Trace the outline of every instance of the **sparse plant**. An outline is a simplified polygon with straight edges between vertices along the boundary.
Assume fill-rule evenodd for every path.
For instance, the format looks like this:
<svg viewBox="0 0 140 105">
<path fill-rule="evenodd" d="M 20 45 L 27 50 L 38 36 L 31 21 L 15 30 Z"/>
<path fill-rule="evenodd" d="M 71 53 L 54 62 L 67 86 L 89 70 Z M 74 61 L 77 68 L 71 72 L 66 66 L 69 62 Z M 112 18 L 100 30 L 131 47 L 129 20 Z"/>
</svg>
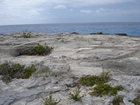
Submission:
<svg viewBox="0 0 140 105">
<path fill-rule="evenodd" d="M 25 68 L 23 73 L 23 75 L 24 73 L 23 78 L 25 78 L 25 79 L 30 77 L 36 70 L 35 66 L 33 64 L 29 67 Z"/>
<path fill-rule="evenodd" d="M 42 99 L 45 101 L 44 105 L 57 105 L 60 101 L 59 99 L 59 101 L 54 99 L 51 94 L 50 96 L 45 99 Z"/>
<path fill-rule="evenodd" d="M 102 84 L 108 82 L 110 78 L 110 76 L 109 72 L 103 72 L 98 76 L 95 75 L 91 76 L 81 77 L 78 81 L 79 84 L 87 86 L 92 86 L 96 84 Z"/>
<path fill-rule="evenodd" d="M 69 98 L 74 100 L 77 101 L 82 102 L 82 97 L 84 96 L 80 96 L 80 91 L 81 93 L 80 88 L 77 88 L 76 90 L 69 94 Z"/>
<path fill-rule="evenodd" d="M 139 94 L 136 98 L 131 101 L 133 103 L 136 105 L 140 105 L 140 96 Z"/>
<path fill-rule="evenodd" d="M 22 32 L 22 37 L 25 38 L 31 38 L 31 32 L 29 32 L 26 30 Z"/>
<path fill-rule="evenodd" d="M 122 103 L 123 101 L 124 96 L 120 95 L 118 95 L 114 97 L 112 101 L 112 104 L 115 105 L 120 105 L 121 101 Z"/>
<path fill-rule="evenodd" d="M 109 81 L 110 79 L 111 74 L 109 72 L 105 72 L 103 71 L 99 76 L 99 81 L 96 83 L 99 84 L 101 83 L 99 82 L 104 83 L 105 83 Z"/>
<path fill-rule="evenodd" d="M 96 86 L 95 85 L 93 92 L 91 92 L 91 95 L 99 96 L 102 97 L 104 95 L 116 95 L 119 90 L 122 90 L 116 86 L 117 87 L 113 87 L 109 84 L 101 84 Z"/>
<path fill-rule="evenodd" d="M 53 76 L 54 74 L 55 73 L 46 66 L 44 66 L 42 67 L 32 75 L 37 76 L 41 76 L 39 75 L 47 77 L 49 76 Z"/>
</svg>

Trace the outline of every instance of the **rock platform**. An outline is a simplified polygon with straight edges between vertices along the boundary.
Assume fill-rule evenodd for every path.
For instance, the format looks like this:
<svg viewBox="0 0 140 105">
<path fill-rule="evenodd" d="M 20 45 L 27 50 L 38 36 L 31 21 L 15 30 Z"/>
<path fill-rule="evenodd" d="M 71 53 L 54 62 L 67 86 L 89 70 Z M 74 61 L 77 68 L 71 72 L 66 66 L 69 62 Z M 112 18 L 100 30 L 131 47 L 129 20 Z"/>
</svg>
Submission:
<svg viewBox="0 0 140 105">
<path fill-rule="evenodd" d="M 117 94 L 124 96 L 123 103 L 125 105 L 135 105 L 128 100 L 133 100 L 137 95 L 140 90 L 140 38 L 138 37 L 125 36 L 113 35 L 89 35 L 67 34 L 54 34 L 32 33 L 31 38 L 22 38 L 20 33 L 12 34 L 0 35 L 0 65 L 6 61 L 15 63 L 19 63 L 26 66 L 33 64 L 37 67 L 40 67 L 44 65 L 49 67 L 57 75 L 53 76 L 47 77 L 40 76 L 36 76 L 32 75 L 29 79 L 15 79 L 11 82 L 9 84 L 5 84 L 1 79 L 0 82 L 0 105 L 44 105 L 44 101 L 43 99 L 51 94 L 56 100 L 61 100 L 58 105 L 111 105 L 111 101 L 114 96 L 107 96 L 100 97 L 90 96 L 89 92 L 91 91 L 92 87 L 86 87 L 84 86 L 80 88 L 81 92 L 80 95 L 84 95 L 82 98 L 82 103 L 76 102 L 70 99 L 68 94 L 76 88 L 76 82 L 80 77 L 88 75 L 99 75 L 102 71 L 108 72 L 108 71 L 112 74 L 110 84 L 114 85 L 122 85 L 125 89 Z M 20 51 L 25 48 L 29 48 L 38 44 L 38 43 L 42 45 L 46 44 L 54 48 L 51 54 L 44 56 L 29 56 L 25 55 L 19 56 Z"/>
</svg>

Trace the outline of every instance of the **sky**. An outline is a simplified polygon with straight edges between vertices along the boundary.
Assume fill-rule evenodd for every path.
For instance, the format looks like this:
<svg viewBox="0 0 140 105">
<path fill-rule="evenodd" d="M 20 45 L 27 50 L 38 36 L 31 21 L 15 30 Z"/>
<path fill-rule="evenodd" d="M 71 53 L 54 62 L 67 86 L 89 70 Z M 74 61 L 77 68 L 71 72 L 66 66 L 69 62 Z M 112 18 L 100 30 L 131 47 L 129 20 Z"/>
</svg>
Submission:
<svg viewBox="0 0 140 105">
<path fill-rule="evenodd" d="M 140 22 L 140 0 L 0 0 L 0 25 L 4 25 L 21 24 L 41 24 L 60 23 L 76 23 L 95 22 Z"/>
</svg>

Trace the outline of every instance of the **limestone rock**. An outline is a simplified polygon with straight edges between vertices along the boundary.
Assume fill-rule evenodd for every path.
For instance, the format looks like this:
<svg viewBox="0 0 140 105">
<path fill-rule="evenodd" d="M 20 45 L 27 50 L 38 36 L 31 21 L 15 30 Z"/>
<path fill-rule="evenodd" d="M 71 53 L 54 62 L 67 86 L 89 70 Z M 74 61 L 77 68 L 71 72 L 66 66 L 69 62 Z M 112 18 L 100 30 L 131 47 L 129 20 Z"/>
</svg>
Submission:
<svg viewBox="0 0 140 105">
<path fill-rule="evenodd" d="M 54 34 L 50 35 L 48 34 L 44 34 L 32 33 L 32 37 L 26 39 L 21 37 L 21 33 L 13 33 L 15 34 L 0 35 L 0 64 L 6 61 L 9 61 L 15 63 L 19 63 L 23 65 L 28 66 L 34 64 L 37 69 L 43 66 L 48 66 L 50 70 L 54 71 L 54 75 L 37 74 L 33 74 L 29 79 L 13 79 L 13 81 L 6 85 L 2 80 L 2 76 L 0 74 L 0 105 L 44 105 L 44 99 L 50 95 L 54 98 L 60 100 L 60 103 L 57 105 L 110 105 L 112 100 L 114 96 L 107 96 L 99 97 L 91 96 L 90 93 L 94 87 L 84 87 L 86 86 L 81 87 L 81 95 L 83 95 L 82 99 L 82 103 L 76 102 L 69 99 L 69 94 L 72 89 L 76 88 L 77 84 L 77 80 L 82 76 L 93 75 L 99 75 L 103 71 L 109 71 L 112 75 L 111 79 L 108 83 L 112 85 L 112 86 L 121 85 L 124 87 L 124 90 L 118 92 L 118 95 L 123 95 L 124 97 L 123 101 L 125 105 L 134 105 L 128 100 L 133 100 L 138 93 L 140 85 L 140 37 L 132 37 L 124 35 L 102 35 L 102 32 L 95 35 L 78 35 L 78 33 L 64 34 Z M 45 43 L 50 46 L 54 48 L 50 55 L 40 56 L 33 56 L 25 55 L 20 56 L 20 53 L 24 52 L 25 49 L 29 49 L 34 46 L 38 44 L 38 43 L 44 45 Z"/>
</svg>

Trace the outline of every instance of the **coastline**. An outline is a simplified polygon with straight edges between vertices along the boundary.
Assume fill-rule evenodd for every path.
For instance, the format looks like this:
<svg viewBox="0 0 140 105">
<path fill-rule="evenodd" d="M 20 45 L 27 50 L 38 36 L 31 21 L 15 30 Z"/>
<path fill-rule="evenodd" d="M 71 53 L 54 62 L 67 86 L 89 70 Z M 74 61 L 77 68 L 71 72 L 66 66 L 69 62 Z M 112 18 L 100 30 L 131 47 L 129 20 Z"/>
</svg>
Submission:
<svg viewBox="0 0 140 105">
<path fill-rule="evenodd" d="M 26 66 L 33 64 L 37 67 L 43 66 L 44 65 L 50 68 L 54 72 L 58 75 L 55 77 L 51 76 L 46 78 L 46 76 L 44 81 L 42 76 L 36 77 L 32 76 L 28 79 L 13 79 L 13 81 L 7 85 L 0 79 L 0 104 L 5 105 L 12 104 L 10 105 L 25 104 L 34 105 L 39 104 L 43 104 L 43 101 L 41 97 L 45 97 L 51 94 L 55 99 L 61 99 L 60 104 L 63 105 L 91 105 L 96 104 L 105 105 L 109 104 L 112 100 L 113 96 L 107 95 L 101 97 L 91 96 L 90 92 L 94 87 L 88 87 L 84 86 L 80 88 L 81 92 L 81 95 L 84 95 L 82 99 L 82 103 L 78 103 L 69 99 L 69 93 L 77 87 L 75 85 L 78 78 L 85 76 L 94 75 L 98 75 L 104 71 L 106 72 L 110 72 L 112 76 L 108 84 L 117 85 L 122 85 L 125 89 L 117 94 L 124 96 L 123 103 L 127 105 L 134 105 L 128 100 L 133 100 L 137 95 L 140 85 L 140 70 L 139 72 L 140 64 L 140 37 L 123 35 L 107 35 L 94 33 L 94 35 L 82 35 L 74 33 L 68 34 L 55 34 L 31 33 L 31 38 L 23 38 L 22 35 L 24 33 L 13 33 L 15 34 L 0 35 L 0 62 L 1 64 L 6 61 L 15 63 L 19 63 Z M 19 52 L 27 47 L 36 46 L 38 43 L 42 45 L 46 44 L 53 47 L 53 51 L 49 55 L 41 56 L 36 55 L 34 56 L 25 55 L 19 56 Z"/>
</svg>

